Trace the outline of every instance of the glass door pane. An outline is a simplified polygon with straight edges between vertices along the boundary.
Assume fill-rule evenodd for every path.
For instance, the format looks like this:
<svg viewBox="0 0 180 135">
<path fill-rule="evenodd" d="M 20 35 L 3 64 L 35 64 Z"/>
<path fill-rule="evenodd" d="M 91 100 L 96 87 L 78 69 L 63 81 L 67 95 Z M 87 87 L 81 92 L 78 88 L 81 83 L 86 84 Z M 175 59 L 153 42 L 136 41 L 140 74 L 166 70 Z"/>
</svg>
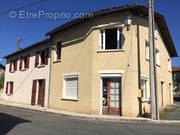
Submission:
<svg viewBox="0 0 180 135">
<path fill-rule="evenodd" d="M 119 104 L 120 100 L 119 97 L 120 99 L 120 94 L 119 96 L 120 92 L 120 79 L 118 78 L 114 78 L 116 79 L 111 79 L 110 86 L 111 86 L 110 93 L 110 107 L 119 108 L 120 106 L 119 107 L 120 102 Z"/>
</svg>

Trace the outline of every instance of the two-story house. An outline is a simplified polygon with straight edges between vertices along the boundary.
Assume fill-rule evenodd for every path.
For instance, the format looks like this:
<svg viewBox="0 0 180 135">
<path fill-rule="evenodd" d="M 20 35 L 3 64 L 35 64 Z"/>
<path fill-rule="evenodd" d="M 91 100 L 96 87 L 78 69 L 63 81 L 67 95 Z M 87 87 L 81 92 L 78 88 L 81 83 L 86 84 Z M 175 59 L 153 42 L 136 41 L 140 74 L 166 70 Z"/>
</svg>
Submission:
<svg viewBox="0 0 180 135">
<path fill-rule="evenodd" d="M 93 18 L 80 18 L 69 22 L 47 33 L 46 35 L 51 37 L 52 41 L 52 63 L 50 86 L 50 108 L 65 110 L 75 112 L 100 115 L 107 114 L 117 114 L 123 116 L 137 116 L 139 113 L 138 88 L 142 90 L 142 100 L 141 105 L 143 113 L 147 113 L 150 112 L 150 107 L 146 102 L 151 98 L 150 93 L 149 50 L 148 19 L 148 8 L 142 5 L 136 4 L 123 6 L 92 12 Z M 160 107 L 171 104 L 173 103 L 172 84 L 171 57 L 176 57 L 177 55 L 173 42 L 163 15 L 155 12 L 155 34 L 156 56 L 157 81 L 158 87 L 158 102 Z M 128 20 L 131 16 L 132 23 L 128 23 Z"/>
<path fill-rule="evenodd" d="M 5 75 L 5 81 L 4 92 L 2 96 L 1 94 L 1 98 L 7 101 L 12 102 L 20 103 L 24 104 L 35 105 L 44 107 L 44 106 L 48 107 L 49 91 L 50 63 L 50 59 L 51 43 L 49 39 L 44 40 L 29 46 L 28 47 L 15 52 L 4 57 L 8 60 L 7 61 Z"/>
<path fill-rule="evenodd" d="M 4 57 L 7 59 L 5 78 L 5 85 L 3 99 L 7 101 L 33 105 L 46 106 L 50 108 L 82 113 L 101 115 L 108 114 L 127 116 L 136 116 L 141 112 L 146 113 L 150 112 L 150 106 L 148 101 L 151 99 L 150 89 L 149 54 L 148 18 L 148 8 L 142 5 L 136 4 L 102 10 L 91 13 L 91 18 L 82 17 L 69 22 L 47 33 L 46 36 L 50 36 L 50 38 L 32 45 L 9 55 Z M 158 94 L 158 98 L 159 108 L 173 103 L 172 84 L 171 57 L 176 57 L 177 53 L 175 48 L 164 17 L 155 11 L 155 36 L 157 80 Z M 142 92 L 142 100 L 138 100 L 140 88 Z"/>
</svg>

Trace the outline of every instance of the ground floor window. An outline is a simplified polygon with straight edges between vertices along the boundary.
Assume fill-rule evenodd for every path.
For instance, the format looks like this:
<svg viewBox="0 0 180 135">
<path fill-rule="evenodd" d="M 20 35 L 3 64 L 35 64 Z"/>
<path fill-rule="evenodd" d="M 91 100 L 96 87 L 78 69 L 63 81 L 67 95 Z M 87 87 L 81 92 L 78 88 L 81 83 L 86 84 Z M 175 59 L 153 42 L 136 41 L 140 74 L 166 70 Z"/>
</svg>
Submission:
<svg viewBox="0 0 180 135">
<path fill-rule="evenodd" d="M 141 83 L 142 95 L 142 100 L 148 100 L 147 93 L 147 80 L 145 79 L 141 79 Z"/>
<path fill-rule="evenodd" d="M 63 98 L 68 99 L 78 99 L 78 76 L 74 75 L 70 76 L 72 75 L 68 76 L 65 76 L 64 79 L 64 89 Z"/>
<path fill-rule="evenodd" d="M 8 94 L 12 95 L 14 90 L 14 82 L 10 81 L 12 82 L 6 82 L 6 94 Z"/>
</svg>

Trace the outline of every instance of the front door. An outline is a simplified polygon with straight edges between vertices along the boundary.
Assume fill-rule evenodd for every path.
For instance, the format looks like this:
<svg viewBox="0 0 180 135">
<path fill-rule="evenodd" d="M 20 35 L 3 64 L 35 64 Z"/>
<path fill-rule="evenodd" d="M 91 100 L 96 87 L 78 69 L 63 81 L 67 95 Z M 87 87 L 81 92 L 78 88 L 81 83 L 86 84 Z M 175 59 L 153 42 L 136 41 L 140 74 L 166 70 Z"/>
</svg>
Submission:
<svg viewBox="0 0 180 135">
<path fill-rule="evenodd" d="M 37 84 L 37 80 L 33 80 L 32 91 L 31 101 L 31 105 L 35 105 L 35 104 L 36 100 L 35 102 L 36 98 L 36 90 Z"/>
<path fill-rule="evenodd" d="M 103 106 L 102 110 L 103 112 L 101 113 L 106 114 L 117 115 L 121 115 L 121 78 L 103 78 Z"/>
<path fill-rule="evenodd" d="M 37 104 L 42 106 L 43 107 L 44 107 L 44 103 L 45 89 L 45 80 L 38 80 L 39 84 L 39 88 L 38 97 L 38 103 Z"/>
</svg>

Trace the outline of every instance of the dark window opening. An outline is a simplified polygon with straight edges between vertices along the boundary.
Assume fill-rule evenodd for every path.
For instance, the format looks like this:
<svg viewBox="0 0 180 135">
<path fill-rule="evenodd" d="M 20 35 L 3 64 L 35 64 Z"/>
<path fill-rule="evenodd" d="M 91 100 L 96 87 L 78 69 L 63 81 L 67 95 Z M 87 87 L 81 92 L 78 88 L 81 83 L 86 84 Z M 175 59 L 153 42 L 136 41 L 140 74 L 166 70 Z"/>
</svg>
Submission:
<svg viewBox="0 0 180 135">
<path fill-rule="evenodd" d="M 10 61 L 9 68 L 9 72 L 13 71 L 12 70 L 12 61 Z"/>
<path fill-rule="evenodd" d="M 44 65 L 45 63 L 45 51 L 41 51 L 41 65 Z"/>
<path fill-rule="evenodd" d="M 14 71 L 17 71 L 17 60 L 14 60 L 13 63 Z"/>
<path fill-rule="evenodd" d="M 56 52 L 57 56 L 57 60 L 60 60 L 61 58 L 61 43 L 60 41 L 57 45 L 57 46 L 56 50 L 57 48 Z"/>
<path fill-rule="evenodd" d="M 14 88 L 14 82 L 6 82 L 6 92 L 5 90 L 6 94 L 13 94 Z"/>
<path fill-rule="evenodd" d="M 39 64 L 39 54 L 41 53 L 37 52 L 36 51 L 35 58 L 35 66 L 36 68 Z"/>
<path fill-rule="evenodd" d="M 24 58 L 24 68 L 29 68 L 29 58 L 31 57 L 27 56 Z"/>
<path fill-rule="evenodd" d="M 105 36 L 106 42 L 105 49 L 118 49 L 117 46 L 117 29 L 106 29 L 105 32 Z"/>
</svg>

